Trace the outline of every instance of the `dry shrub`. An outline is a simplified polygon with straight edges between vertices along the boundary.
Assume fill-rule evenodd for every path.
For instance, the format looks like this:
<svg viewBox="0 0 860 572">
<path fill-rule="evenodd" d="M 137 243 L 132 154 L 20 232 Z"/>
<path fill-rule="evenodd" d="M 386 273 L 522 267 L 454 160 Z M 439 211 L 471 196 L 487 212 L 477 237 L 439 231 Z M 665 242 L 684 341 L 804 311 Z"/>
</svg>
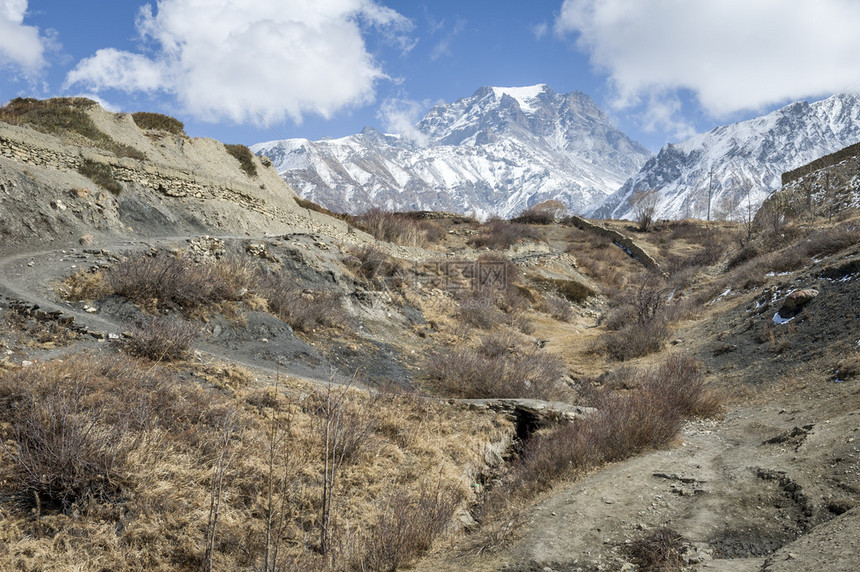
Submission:
<svg viewBox="0 0 860 572">
<path fill-rule="evenodd" d="M 644 356 L 660 351 L 671 333 L 665 322 L 656 322 L 641 324 L 634 322 L 627 325 L 616 331 L 610 331 L 600 337 L 595 345 L 595 350 L 606 355 L 615 360 L 622 361 Z"/>
<path fill-rule="evenodd" d="M 255 177 L 257 174 L 257 169 L 254 160 L 254 155 L 248 147 L 242 144 L 225 144 L 224 146 L 227 152 L 237 160 L 241 169 L 250 177 Z"/>
<path fill-rule="evenodd" d="M 566 370 L 562 361 L 554 355 L 536 350 L 510 351 L 506 347 L 503 353 L 497 345 L 484 342 L 479 350 L 448 348 L 433 354 L 425 363 L 425 376 L 429 384 L 437 391 L 446 395 L 464 398 L 531 398 L 552 400 L 559 397 L 561 390 L 559 382 L 564 377 Z"/>
<path fill-rule="evenodd" d="M 645 572 L 679 572 L 685 569 L 686 563 L 683 558 L 684 548 L 681 536 L 675 531 L 669 528 L 661 527 L 634 541 L 625 548 L 638 570 Z"/>
<path fill-rule="evenodd" d="M 518 215 L 510 220 L 515 223 L 532 224 L 537 224 L 544 225 L 551 224 L 567 216 L 567 208 L 560 201 L 550 199 L 534 205 L 525 209 Z"/>
<path fill-rule="evenodd" d="M 72 134 L 85 138 L 90 144 L 113 153 L 120 157 L 128 157 L 140 160 L 147 158 L 143 153 L 132 147 L 119 143 L 98 128 L 85 110 L 99 106 L 97 102 L 81 97 L 55 98 L 44 100 L 29 98 L 16 98 L 0 109 L 0 121 L 18 125 L 28 125 L 40 131 L 61 136 Z"/>
<path fill-rule="evenodd" d="M 628 380 L 617 380 L 614 386 L 632 388 L 621 393 L 607 388 L 591 391 L 591 403 L 598 411 L 586 418 L 579 418 L 551 433 L 534 437 L 525 443 L 523 455 L 515 471 L 511 486 L 521 494 L 528 496 L 549 488 L 553 482 L 604 463 L 623 459 L 646 450 L 663 446 L 675 439 L 686 416 L 710 416 L 720 413 L 719 401 L 705 385 L 699 364 L 691 358 L 679 355 L 671 355 L 654 370 L 639 371 L 625 367 L 617 376 L 627 376 Z"/>
<path fill-rule="evenodd" d="M 416 493 L 411 494 L 400 491 L 392 493 L 379 511 L 369 533 L 365 537 L 358 557 L 352 565 L 359 570 L 394 572 L 402 567 L 411 565 L 430 548 L 434 540 L 447 529 L 463 497 L 462 491 L 454 487 L 440 483 L 431 487 L 425 481 Z"/>
<path fill-rule="evenodd" d="M 155 300 L 157 308 L 170 308 L 191 310 L 224 302 L 240 300 L 248 291 L 252 274 L 241 261 L 221 261 L 198 264 L 186 258 L 177 258 L 166 256 L 150 256 L 139 254 L 113 264 L 106 272 L 106 279 L 114 293 L 140 304 Z"/>
<path fill-rule="evenodd" d="M 860 242 L 860 229 L 854 224 L 845 224 L 841 226 L 813 231 L 804 242 L 805 251 L 808 256 L 817 258 L 833 254 Z"/>
<path fill-rule="evenodd" d="M 133 356 L 140 357 L 159 362 L 165 362 L 182 360 L 188 357 L 197 335 L 198 330 L 195 325 L 178 318 L 170 317 L 150 317 L 143 320 L 132 329 L 131 336 L 121 344 L 124 351 Z"/>
<path fill-rule="evenodd" d="M 257 273 L 255 288 L 256 293 L 267 301 L 269 310 L 297 331 L 310 332 L 320 326 L 328 326 L 341 325 L 347 321 L 347 316 L 341 304 L 340 296 L 334 292 L 305 290 L 301 288 L 292 276 L 282 273 L 261 270 Z"/>
<path fill-rule="evenodd" d="M 483 330 L 489 330 L 505 322 L 505 315 L 494 303 L 494 299 L 490 293 L 486 292 L 471 292 L 472 295 L 464 296 L 457 302 L 457 317 L 465 325 Z"/>
<path fill-rule="evenodd" d="M 660 282 L 658 277 L 650 273 L 638 279 L 638 285 L 621 293 L 615 305 L 603 318 L 604 324 L 610 331 L 600 337 L 594 349 L 617 360 L 625 360 L 650 354 L 660 350 L 670 333 L 668 325 L 670 315 L 667 311 L 668 291 Z"/>
<path fill-rule="evenodd" d="M 151 366 L 141 367 L 132 359 L 120 357 L 91 357 L 81 355 L 0 375 L 0 410 L 4 419 L 2 455 L 5 459 L 0 486 L 21 506 L 68 512 L 75 506 L 82 507 L 91 502 L 108 502 L 130 494 L 146 475 L 153 464 L 169 448 L 166 439 L 181 447 L 198 447 L 205 432 L 199 430 L 192 442 L 178 440 L 189 426 L 214 421 L 211 399 L 195 390 L 178 386 L 170 374 Z"/>
<path fill-rule="evenodd" d="M 544 296 L 538 309 L 557 320 L 567 322 L 571 320 L 573 316 L 573 310 L 569 301 L 565 298 L 557 295 L 551 292 L 547 292 Z"/>
<path fill-rule="evenodd" d="M 157 130 L 179 135 L 185 136 L 184 124 L 176 118 L 162 114 L 149 112 L 136 112 L 131 114 L 134 122 L 139 128 Z"/>
<path fill-rule="evenodd" d="M 410 213 L 397 213 L 375 208 L 353 218 L 355 225 L 380 240 L 405 246 L 420 247 L 440 241 L 444 235 L 444 229 L 436 222 L 417 218 Z"/>
<path fill-rule="evenodd" d="M 478 234 L 469 240 L 470 244 L 477 248 L 487 248 L 495 250 L 503 250 L 507 249 L 513 245 L 524 240 L 536 240 L 540 237 L 535 230 L 524 224 L 498 219 L 493 219 L 482 225 L 481 226 Z"/>
<path fill-rule="evenodd" d="M 386 282 L 394 282 L 396 286 L 401 279 L 401 270 L 394 258 L 380 250 L 372 246 L 363 246 L 351 250 L 350 253 L 357 261 L 357 265 L 355 269 L 356 274 L 372 282 L 379 284 Z"/>
<path fill-rule="evenodd" d="M 113 293 L 111 286 L 106 281 L 104 271 L 100 270 L 88 272 L 79 269 L 77 273 L 71 275 L 64 279 L 60 287 L 59 292 L 65 299 L 70 301 L 99 300 Z"/>
</svg>

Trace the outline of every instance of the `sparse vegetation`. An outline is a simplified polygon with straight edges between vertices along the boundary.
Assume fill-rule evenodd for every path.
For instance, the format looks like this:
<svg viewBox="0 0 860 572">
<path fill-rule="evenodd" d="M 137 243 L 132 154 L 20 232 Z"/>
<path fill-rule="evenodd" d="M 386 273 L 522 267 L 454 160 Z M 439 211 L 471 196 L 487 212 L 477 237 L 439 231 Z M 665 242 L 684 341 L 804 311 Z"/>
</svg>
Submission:
<svg viewBox="0 0 860 572">
<path fill-rule="evenodd" d="M 601 337 L 596 349 L 617 360 L 625 360 L 650 354 L 660 350 L 669 335 L 670 314 L 667 310 L 669 291 L 661 282 L 660 278 L 652 273 L 648 273 L 640 278 L 639 283 L 621 293 L 614 307 L 606 314 L 603 321 L 609 331 Z"/>
<path fill-rule="evenodd" d="M 563 218 L 567 215 L 567 209 L 559 200 L 547 200 L 525 209 L 518 215 L 510 220 L 514 223 L 531 224 L 537 224 L 544 225 L 551 224 Z"/>
<path fill-rule="evenodd" d="M 133 356 L 140 357 L 159 362 L 166 362 L 184 359 L 188 357 L 197 334 L 197 328 L 193 325 L 177 318 L 161 317 L 150 317 L 145 319 L 139 324 L 135 325 L 131 333 L 131 337 L 122 343 L 123 350 Z"/>
<path fill-rule="evenodd" d="M 131 115 L 136 125 L 142 129 L 147 129 L 167 132 L 176 135 L 187 136 L 184 130 L 184 124 L 176 118 L 158 113 L 146 112 L 136 112 Z"/>
<path fill-rule="evenodd" d="M 480 226 L 479 234 L 470 239 L 469 243 L 477 248 L 486 248 L 494 250 L 504 250 L 509 248 L 520 241 L 538 239 L 538 233 L 525 224 L 497 219 L 492 219 Z"/>
<path fill-rule="evenodd" d="M 685 568 L 686 564 L 683 557 L 684 549 L 682 538 L 677 532 L 669 528 L 661 527 L 634 541 L 626 550 L 641 572 L 679 572 Z"/>
<path fill-rule="evenodd" d="M 598 408 L 595 413 L 567 424 L 552 432 L 535 437 L 525 444 L 522 459 L 509 485 L 518 494 L 529 496 L 546 489 L 559 479 L 568 478 L 604 463 L 619 460 L 652 448 L 664 446 L 676 437 L 685 416 L 715 416 L 720 410 L 719 401 L 705 385 L 699 365 L 689 357 L 673 354 L 653 370 L 624 370 L 625 380 L 618 383 L 633 388 L 625 392 L 591 388 L 588 381 L 583 382 L 581 389 L 589 404 Z"/>
<path fill-rule="evenodd" d="M 113 194 L 118 196 L 122 191 L 122 187 L 118 181 L 114 178 L 110 165 L 88 159 L 84 159 L 77 169 L 79 173 Z"/>
<path fill-rule="evenodd" d="M 254 290 L 261 297 L 267 301 L 268 309 L 296 330 L 308 333 L 322 325 L 342 327 L 349 321 L 342 307 L 339 296 L 333 292 L 321 291 L 304 291 L 289 274 L 261 270 L 256 274 Z"/>
<path fill-rule="evenodd" d="M 377 209 L 371 209 L 364 213 L 351 218 L 355 225 L 359 228 L 367 232 L 379 240 L 390 242 L 404 246 L 421 247 L 438 242 L 444 235 L 444 230 L 438 222 L 416 218 L 412 213 L 398 213 Z"/>
<path fill-rule="evenodd" d="M 245 172 L 247 176 L 252 178 L 257 176 L 257 169 L 254 160 L 254 155 L 248 147 L 242 144 L 225 144 L 225 148 L 229 154 L 235 158 L 239 163 L 241 169 Z"/>
<path fill-rule="evenodd" d="M 486 337 L 478 350 L 447 348 L 437 352 L 428 359 L 424 370 L 427 382 L 436 392 L 445 395 L 465 398 L 518 397 L 545 399 L 553 400 L 563 393 L 561 382 L 565 374 L 565 369 L 561 360 L 549 353 L 535 349 L 521 350 L 492 343 Z"/>
<path fill-rule="evenodd" d="M 636 191 L 631 198 L 630 203 L 633 209 L 638 228 L 641 232 L 645 232 L 651 229 L 656 213 L 656 209 L 659 197 L 658 189 L 647 189 L 649 190 Z"/>
<path fill-rule="evenodd" d="M 58 98 L 43 100 L 28 98 L 16 98 L 0 109 L 0 121 L 18 125 L 27 125 L 44 132 L 54 135 L 63 136 L 74 135 L 82 137 L 95 146 L 115 154 L 119 157 L 128 157 L 140 160 L 145 159 L 145 155 L 132 147 L 118 143 L 99 129 L 85 111 L 98 105 L 95 101 L 84 98 Z"/>
</svg>

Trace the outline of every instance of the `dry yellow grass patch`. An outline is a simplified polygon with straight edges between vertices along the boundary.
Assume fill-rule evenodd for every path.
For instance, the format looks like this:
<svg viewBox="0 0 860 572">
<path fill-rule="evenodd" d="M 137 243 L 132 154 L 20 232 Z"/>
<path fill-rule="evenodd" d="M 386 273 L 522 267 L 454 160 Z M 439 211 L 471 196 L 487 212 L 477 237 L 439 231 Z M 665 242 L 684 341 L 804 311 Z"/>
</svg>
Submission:
<svg viewBox="0 0 860 572">
<path fill-rule="evenodd" d="M 197 382 L 179 381 L 169 369 L 124 357 L 77 356 L 24 369 L 0 372 L 0 430 L 5 447 L 0 452 L 0 486 L 5 500 L 0 510 L 0 570 L 196 570 L 211 561 L 215 569 L 260 570 L 266 560 L 291 569 L 341 569 L 395 562 L 405 565 L 421 554 L 453 519 L 453 512 L 469 496 L 472 482 L 493 458 L 486 453 L 493 443 L 509 444 L 513 430 L 511 423 L 491 413 L 466 411 L 438 401 L 405 394 L 373 393 L 340 386 L 317 388 L 291 380 L 274 387 L 259 387 L 248 372 L 228 366 L 201 367 L 200 373 L 222 390 L 206 390 Z M 327 421 L 336 418 L 342 429 L 336 445 L 328 451 L 342 458 L 330 483 L 330 519 L 323 521 Z M 90 463 L 62 465 L 45 452 L 78 447 Z M 52 485 L 29 480 L 27 469 L 35 461 Z M 321 554 L 320 534 L 324 521 L 329 528 L 330 548 Z M 89 440 L 75 431 L 87 426 L 98 439 Z M 423 517 L 437 509 L 435 523 Z M 397 541 L 406 549 L 390 553 Z M 333 395 L 337 406 L 327 409 Z M 32 435 L 19 428 L 34 428 Z"/>
</svg>

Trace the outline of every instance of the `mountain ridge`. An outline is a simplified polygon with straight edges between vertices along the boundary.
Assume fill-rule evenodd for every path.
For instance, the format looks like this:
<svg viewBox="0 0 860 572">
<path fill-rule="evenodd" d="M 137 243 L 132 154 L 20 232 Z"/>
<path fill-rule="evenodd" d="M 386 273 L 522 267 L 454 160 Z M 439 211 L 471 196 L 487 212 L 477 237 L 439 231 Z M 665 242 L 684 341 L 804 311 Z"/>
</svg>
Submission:
<svg viewBox="0 0 860 572">
<path fill-rule="evenodd" d="M 288 139 L 255 144 L 252 151 L 270 158 L 283 178 L 301 195 L 334 210 L 357 213 L 373 206 L 401 210 L 444 210 L 488 216 L 512 216 L 528 206 L 547 199 L 558 199 L 574 212 L 581 212 L 616 189 L 645 162 L 650 153 L 611 124 L 605 113 L 588 96 L 580 92 L 557 94 L 547 84 L 525 87 L 481 87 L 472 96 L 432 108 L 416 126 L 417 139 L 383 134 L 372 128 L 365 128 L 361 133 L 331 140 Z"/>
<path fill-rule="evenodd" d="M 751 211 L 755 212 L 770 194 L 781 187 L 783 173 L 860 141 L 860 98 L 852 94 L 835 94 L 829 98 L 811 103 L 804 101 L 794 102 L 770 113 L 745 121 L 717 127 L 705 133 L 695 135 L 681 142 L 666 145 L 617 191 L 585 214 L 595 218 L 635 218 L 634 209 L 630 202 L 635 192 L 657 189 L 657 217 L 670 219 L 707 218 L 709 189 L 711 218 L 726 218 L 741 220 Z"/>
</svg>

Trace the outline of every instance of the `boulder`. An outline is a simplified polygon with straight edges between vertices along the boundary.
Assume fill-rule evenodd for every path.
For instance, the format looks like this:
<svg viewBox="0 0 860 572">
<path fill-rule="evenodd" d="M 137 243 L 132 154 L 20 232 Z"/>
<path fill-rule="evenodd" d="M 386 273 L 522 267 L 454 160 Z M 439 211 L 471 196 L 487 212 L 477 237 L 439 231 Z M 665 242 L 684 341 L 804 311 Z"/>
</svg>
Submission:
<svg viewBox="0 0 860 572">
<path fill-rule="evenodd" d="M 783 318 L 789 318 L 798 314 L 803 307 L 820 293 L 814 289 L 803 289 L 790 293 L 785 299 L 778 313 Z"/>
</svg>

